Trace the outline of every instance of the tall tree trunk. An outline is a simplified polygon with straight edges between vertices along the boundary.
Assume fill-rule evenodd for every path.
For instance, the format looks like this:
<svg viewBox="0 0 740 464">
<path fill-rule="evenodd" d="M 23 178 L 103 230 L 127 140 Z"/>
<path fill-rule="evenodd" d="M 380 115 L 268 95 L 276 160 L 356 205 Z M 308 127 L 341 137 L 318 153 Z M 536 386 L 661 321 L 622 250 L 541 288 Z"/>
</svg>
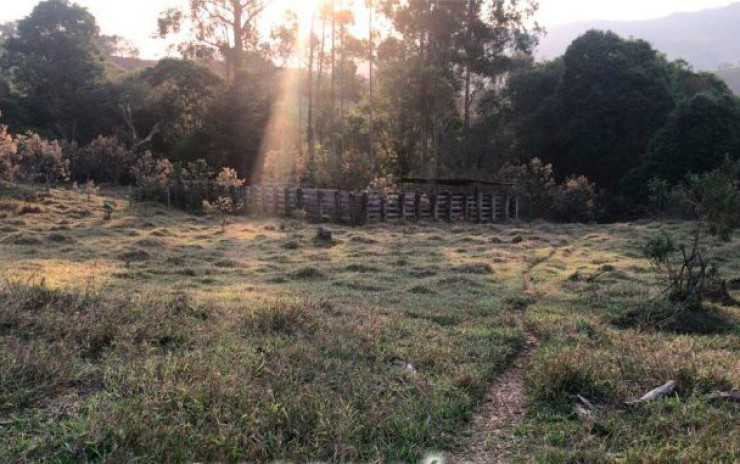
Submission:
<svg viewBox="0 0 740 464">
<path fill-rule="evenodd" d="M 243 30 L 242 24 L 243 18 L 244 8 L 240 1 L 241 0 L 232 0 L 234 21 L 232 25 L 233 38 L 234 42 L 234 47 L 232 51 L 231 64 L 231 68 L 232 78 L 235 83 L 239 77 L 240 69 L 243 64 L 242 60 L 244 51 Z"/>
<path fill-rule="evenodd" d="M 373 176 L 376 176 L 376 161 L 374 151 L 375 138 L 374 115 L 374 88 L 373 75 L 374 53 L 373 20 L 373 0 L 368 0 L 369 24 L 369 60 L 368 58 L 369 89 L 369 154 L 371 170 Z"/>
<path fill-rule="evenodd" d="M 330 131 L 332 147 L 332 167 L 336 169 L 338 165 L 338 152 L 337 148 L 335 120 L 336 98 L 336 15 L 335 0 L 331 0 L 331 7 L 331 76 L 330 99 L 331 108 L 330 109 Z"/>
<path fill-rule="evenodd" d="M 474 19 L 475 9 L 475 0 L 468 0 L 465 47 L 465 80 L 464 103 L 464 123 L 463 127 L 466 144 L 470 126 L 471 112 L 471 107 L 472 103 L 471 98 L 471 52 L 470 48 L 472 47 L 472 24 Z"/>
<path fill-rule="evenodd" d="M 307 126 L 307 132 L 308 158 L 307 167 L 310 180 L 313 184 L 315 168 L 315 145 L 314 114 L 313 81 L 314 51 L 315 46 L 314 35 L 314 20 L 315 16 L 312 15 L 309 39 L 309 53 L 308 76 L 308 103 Z"/>
<path fill-rule="evenodd" d="M 428 43 L 429 39 L 425 21 L 425 26 L 420 33 L 420 60 L 419 71 L 420 89 L 421 119 L 421 146 L 422 150 L 421 161 L 421 170 L 422 176 L 427 176 L 427 165 L 429 161 L 428 144 L 428 120 L 429 114 L 427 92 L 426 72 Z M 426 10 L 422 13 L 429 14 Z"/>
</svg>

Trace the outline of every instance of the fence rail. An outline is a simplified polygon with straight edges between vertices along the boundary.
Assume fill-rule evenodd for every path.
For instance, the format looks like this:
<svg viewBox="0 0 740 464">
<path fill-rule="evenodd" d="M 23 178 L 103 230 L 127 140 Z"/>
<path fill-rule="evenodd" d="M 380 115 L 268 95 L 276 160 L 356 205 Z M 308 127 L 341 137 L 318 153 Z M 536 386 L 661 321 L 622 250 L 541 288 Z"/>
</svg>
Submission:
<svg viewBox="0 0 740 464">
<path fill-rule="evenodd" d="M 235 202 L 242 205 L 242 212 L 253 216 L 268 217 L 292 216 L 296 211 L 304 211 L 307 219 L 316 222 L 332 222 L 358 225 L 394 221 L 437 220 L 451 222 L 462 222 L 493 223 L 519 219 L 519 199 L 515 187 L 511 186 L 472 192 L 462 192 L 444 191 L 435 193 L 422 191 L 382 190 L 351 191 L 331 189 L 310 188 L 292 185 L 258 185 L 235 187 L 228 189 L 219 188 L 211 184 L 178 184 L 169 186 L 167 198 L 172 204 L 186 209 L 197 210 L 204 200 L 212 201 L 219 196 L 230 195 Z"/>
</svg>

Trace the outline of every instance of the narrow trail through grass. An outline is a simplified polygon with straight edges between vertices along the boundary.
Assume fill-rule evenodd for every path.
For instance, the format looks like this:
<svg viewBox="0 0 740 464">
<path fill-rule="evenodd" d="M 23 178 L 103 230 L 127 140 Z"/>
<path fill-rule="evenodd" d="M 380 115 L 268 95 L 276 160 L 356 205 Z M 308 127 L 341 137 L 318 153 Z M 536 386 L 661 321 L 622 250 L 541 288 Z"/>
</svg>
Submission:
<svg viewBox="0 0 740 464">
<path fill-rule="evenodd" d="M 466 452 L 458 456 L 452 456 L 451 460 L 452 464 L 482 464 L 507 462 L 506 457 L 513 444 L 514 437 L 508 436 L 510 431 L 516 428 L 517 424 L 522 422 L 526 410 L 525 377 L 540 341 L 534 332 L 526 326 L 524 315 L 536 303 L 537 295 L 532 272 L 539 265 L 545 263 L 557 252 L 554 248 L 547 256 L 530 263 L 522 273 L 523 291 L 526 298 L 522 300 L 523 304 L 513 314 L 516 328 L 525 335 L 526 343 L 523 349 L 507 370 L 496 380 L 487 393 L 486 402 L 474 415 L 472 427 L 474 431 L 468 443 Z"/>
</svg>

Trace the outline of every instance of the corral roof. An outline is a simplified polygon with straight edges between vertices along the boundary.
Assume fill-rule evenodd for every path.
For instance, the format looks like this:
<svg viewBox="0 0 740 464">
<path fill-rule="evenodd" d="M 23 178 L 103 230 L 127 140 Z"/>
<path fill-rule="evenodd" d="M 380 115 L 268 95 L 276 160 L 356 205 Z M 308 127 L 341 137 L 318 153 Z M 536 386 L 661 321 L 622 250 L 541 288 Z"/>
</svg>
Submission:
<svg viewBox="0 0 740 464">
<path fill-rule="evenodd" d="M 463 186 L 480 185 L 503 186 L 514 186 L 518 184 L 514 183 L 500 182 L 471 179 L 455 179 L 433 178 L 403 178 L 402 183 L 414 184 L 431 185 Z"/>
</svg>

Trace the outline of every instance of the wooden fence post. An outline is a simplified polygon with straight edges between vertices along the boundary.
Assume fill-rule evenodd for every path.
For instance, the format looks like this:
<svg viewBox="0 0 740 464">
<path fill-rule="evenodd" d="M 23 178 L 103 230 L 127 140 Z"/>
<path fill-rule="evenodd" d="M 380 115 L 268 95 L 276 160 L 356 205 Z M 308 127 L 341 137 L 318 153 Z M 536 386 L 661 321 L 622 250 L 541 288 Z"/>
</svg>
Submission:
<svg viewBox="0 0 740 464">
<path fill-rule="evenodd" d="M 483 220 L 483 215 L 482 211 L 483 205 L 483 195 L 479 190 L 477 193 L 477 222 L 482 224 Z"/>
<path fill-rule="evenodd" d="M 334 218 L 334 222 L 340 222 L 341 220 L 341 205 L 340 190 L 335 190 L 334 195 L 334 212 L 333 216 Z"/>
<path fill-rule="evenodd" d="M 279 198 L 280 190 L 278 186 L 273 186 L 272 202 L 271 213 L 273 217 L 279 217 Z"/>
<path fill-rule="evenodd" d="M 322 192 L 320 189 L 316 189 L 316 196 L 318 205 L 318 220 L 319 222 L 323 222 L 323 203 Z"/>
<path fill-rule="evenodd" d="M 296 190 L 296 209 L 300 209 L 304 208 L 304 203 L 303 190 L 301 187 L 297 187 Z"/>
<path fill-rule="evenodd" d="M 264 216 L 265 212 L 265 201 L 264 188 L 260 186 L 258 189 L 260 203 L 259 204 L 259 214 L 260 216 Z"/>
<path fill-rule="evenodd" d="M 369 214 L 369 210 L 368 206 L 369 200 L 367 191 L 362 191 L 361 217 L 364 218 L 365 223 L 369 223 L 370 221 Z"/>
<path fill-rule="evenodd" d="M 430 198 L 431 206 L 431 213 L 434 220 L 439 220 L 438 203 L 438 198 L 436 193 L 432 193 Z"/>
<path fill-rule="evenodd" d="M 495 223 L 497 218 L 497 200 L 498 196 L 496 193 L 492 193 L 492 197 L 491 206 L 492 210 L 491 219 L 492 223 Z"/>
<path fill-rule="evenodd" d="M 420 204 L 421 200 L 421 196 L 417 190 L 414 194 L 414 213 L 415 219 L 417 222 L 420 220 L 421 216 Z"/>
<path fill-rule="evenodd" d="M 398 200 L 398 206 L 400 214 L 401 221 L 405 221 L 405 194 L 402 190 L 400 193 L 399 191 L 397 202 Z"/>
<path fill-rule="evenodd" d="M 284 191 L 285 207 L 285 211 L 284 212 L 286 217 L 290 217 L 291 213 L 290 200 L 290 187 L 286 186 L 285 186 L 283 190 Z"/>
<path fill-rule="evenodd" d="M 249 203 L 251 196 L 252 191 L 252 187 L 248 185 L 244 185 L 244 193 L 242 197 L 242 201 L 244 202 L 244 211 L 248 214 L 252 212 L 251 206 Z"/>
<path fill-rule="evenodd" d="M 508 222 L 510 218 L 510 196 L 509 192 L 507 192 L 505 198 L 505 220 Z"/>
<path fill-rule="evenodd" d="M 453 195 L 448 191 L 447 193 L 446 191 L 447 203 L 447 221 L 451 223 L 453 218 L 453 214 L 452 201 Z"/>
<path fill-rule="evenodd" d="M 380 196 L 380 222 L 385 222 L 386 220 L 386 197 L 384 191 Z"/>
<path fill-rule="evenodd" d="M 515 221 L 519 221 L 520 208 L 520 204 L 518 192 L 515 192 Z"/>
</svg>

